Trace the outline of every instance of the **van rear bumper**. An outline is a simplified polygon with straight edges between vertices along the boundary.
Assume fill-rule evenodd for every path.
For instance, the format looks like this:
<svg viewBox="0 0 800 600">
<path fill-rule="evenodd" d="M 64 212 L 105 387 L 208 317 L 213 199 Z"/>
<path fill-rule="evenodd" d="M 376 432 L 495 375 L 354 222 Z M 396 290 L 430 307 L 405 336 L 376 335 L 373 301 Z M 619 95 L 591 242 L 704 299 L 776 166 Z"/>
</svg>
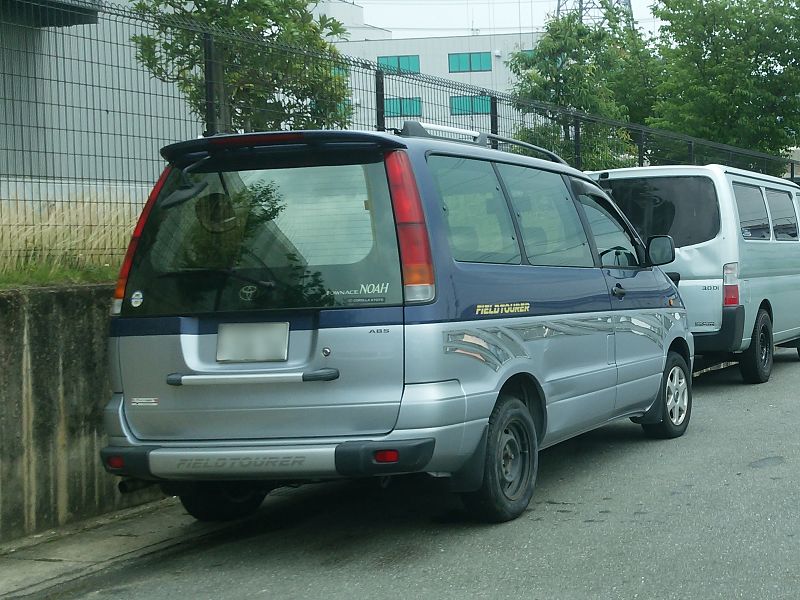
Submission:
<svg viewBox="0 0 800 600">
<path fill-rule="evenodd" d="M 744 306 L 723 307 L 722 324 L 718 331 L 709 333 L 693 333 L 695 349 L 695 354 L 708 354 L 734 352 L 740 349 L 743 337 L 745 312 Z"/>
<path fill-rule="evenodd" d="M 422 471 L 434 456 L 435 438 L 383 441 L 350 441 L 337 444 L 306 446 L 287 446 L 264 448 L 182 448 L 151 446 L 110 446 L 101 450 L 101 457 L 105 470 L 115 475 L 153 481 L 246 479 L 293 480 L 379 475 Z M 381 450 L 397 450 L 397 461 L 389 463 L 375 461 L 375 453 Z M 110 466 L 108 460 L 114 457 L 123 464 L 117 468 Z"/>
</svg>

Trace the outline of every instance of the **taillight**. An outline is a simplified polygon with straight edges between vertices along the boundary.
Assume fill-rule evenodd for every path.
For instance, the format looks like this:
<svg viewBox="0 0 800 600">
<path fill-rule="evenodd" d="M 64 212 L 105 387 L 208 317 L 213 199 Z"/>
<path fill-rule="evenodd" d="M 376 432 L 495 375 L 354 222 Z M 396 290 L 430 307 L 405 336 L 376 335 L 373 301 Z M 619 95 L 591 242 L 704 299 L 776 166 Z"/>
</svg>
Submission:
<svg viewBox="0 0 800 600">
<path fill-rule="evenodd" d="M 739 292 L 738 263 L 728 263 L 723 266 L 723 306 L 739 306 Z"/>
<path fill-rule="evenodd" d="M 124 258 L 119 274 L 112 302 L 111 314 L 116 316 L 120 314 L 133 258 L 135 254 L 142 231 L 154 204 L 162 189 L 171 169 L 168 166 L 161 175 L 149 196 L 147 201 L 138 220 Z"/>
<path fill-rule="evenodd" d="M 419 193 L 408 156 L 404 151 L 397 150 L 387 153 L 385 161 L 397 231 L 404 289 L 404 300 L 409 303 L 418 303 L 431 301 L 435 296 L 435 287 L 434 272 L 428 234 Z"/>
</svg>

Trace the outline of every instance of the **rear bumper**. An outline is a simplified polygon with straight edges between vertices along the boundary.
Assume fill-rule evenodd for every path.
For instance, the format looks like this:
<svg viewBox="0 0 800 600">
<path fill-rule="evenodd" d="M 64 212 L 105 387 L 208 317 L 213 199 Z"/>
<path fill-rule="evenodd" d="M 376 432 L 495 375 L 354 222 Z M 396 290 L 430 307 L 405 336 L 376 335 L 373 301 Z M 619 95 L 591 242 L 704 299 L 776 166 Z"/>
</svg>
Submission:
<svg viewBox="0 0 800 600">
<path fill-rule="evenodd" d="M 112 474 L 139 479 L 160 481 L 226 479 L 298 480 L 320 478 L 366 476 L 416 472 L 424 470 L 433 457 L 435 446 L 435 438 L 409 440 L 377 441 L 350 441 L 337 444 L 306 446 L 207 448 L 182 448 L 151 446 L 110 446 L 101 450 L 101 458 L 105 469 Z M 398 462 L 380 463 L 375 460 L 375 453 L 380 450 L 397 450 Z M 123 466 L 116 468 L 109 467 L 109 460 L 112 456 L 122 460 Z"/>
<path fill-rule="evenodd" d="M 722 324 L 718 331 L 710 333 L 694 333 L 695 353 L 700 355 L 704 354 L 725 353 L 738 351 L 742 344 L 745 314 L 744 305 L 732 307 L 723 307 Z"/>
</svg>

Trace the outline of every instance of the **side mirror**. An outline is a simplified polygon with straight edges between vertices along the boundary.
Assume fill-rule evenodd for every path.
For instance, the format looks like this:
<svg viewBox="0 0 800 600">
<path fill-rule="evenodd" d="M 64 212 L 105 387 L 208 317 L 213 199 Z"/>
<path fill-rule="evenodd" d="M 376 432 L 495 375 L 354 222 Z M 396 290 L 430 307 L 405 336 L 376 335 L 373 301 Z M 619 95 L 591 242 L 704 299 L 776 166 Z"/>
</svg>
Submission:
<svg viewBox="0 0 800 600">
<path fill-rule="evenodd" d="M 667 235 L 651 236 L 647 242 L 647 257 L 649 264 L 653 266 L 664 265 L 672 262 L 675 258 L 675 247 L 673 239 Z"/>
</svg>

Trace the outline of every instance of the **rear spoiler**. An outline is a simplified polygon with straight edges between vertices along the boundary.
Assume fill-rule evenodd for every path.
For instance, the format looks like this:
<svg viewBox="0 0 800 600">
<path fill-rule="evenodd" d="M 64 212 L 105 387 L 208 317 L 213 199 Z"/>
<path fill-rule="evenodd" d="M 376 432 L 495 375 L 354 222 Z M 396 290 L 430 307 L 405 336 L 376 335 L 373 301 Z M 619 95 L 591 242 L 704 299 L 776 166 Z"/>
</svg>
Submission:
<svg viewBox="0 0 800 600">
<path fill-rule="evenodd" d="M 408 147 L 401 139 L 384 133 L 359 131 L 306 130 L 304 131 L 268 132 L 217 135 L 171 144 L 163 147 L 160 152 L 163 158 L 172 163 L 180 157 L 193 154 L 206 154 L 233 148 L 237 149 L 284 145 L 313 145 L 349 143 L 371 145 L 391 149 Z"/>
</svg>

